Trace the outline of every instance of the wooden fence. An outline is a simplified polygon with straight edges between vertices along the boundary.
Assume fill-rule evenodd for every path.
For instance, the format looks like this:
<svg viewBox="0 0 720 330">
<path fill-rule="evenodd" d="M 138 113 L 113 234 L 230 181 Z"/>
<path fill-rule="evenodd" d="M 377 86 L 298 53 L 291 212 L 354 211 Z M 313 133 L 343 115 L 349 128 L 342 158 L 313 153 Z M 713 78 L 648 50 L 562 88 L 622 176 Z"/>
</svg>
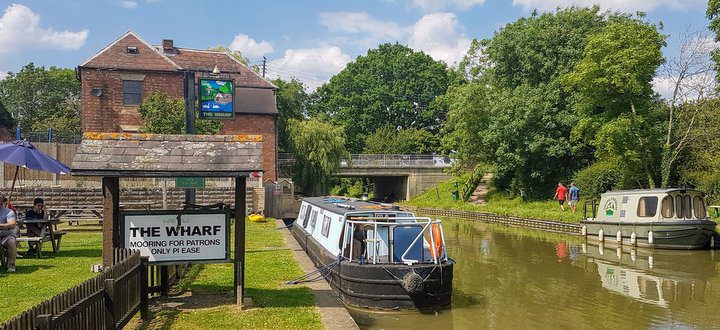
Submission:
<svg viewBox="0 0 720 330">
<path fill-rule="evenodd" d="M 123 249 L 114 249 L 113 264 L 97 276 L 87 281 L 35 306 L 6 322 L 0 328 L 5 330 L 50 329 L 121 329 L 139 311 L 143 319 L 148 319 L 148 257 L 141 257 L 139 251 Z"/>
<path fill-rule="evenodd" d="M 420 214 L 462 219 L 502 224 L 519 227 L 528 228 L 552 232 L 556 232 L 575 235 L 581 235 L 581 225 L 577 224 L 535 219 L 524 218 L 498 214 L 472 211 L 451 210 L 427 208 L 410 208 L 415 212 Z"/>
</svg>

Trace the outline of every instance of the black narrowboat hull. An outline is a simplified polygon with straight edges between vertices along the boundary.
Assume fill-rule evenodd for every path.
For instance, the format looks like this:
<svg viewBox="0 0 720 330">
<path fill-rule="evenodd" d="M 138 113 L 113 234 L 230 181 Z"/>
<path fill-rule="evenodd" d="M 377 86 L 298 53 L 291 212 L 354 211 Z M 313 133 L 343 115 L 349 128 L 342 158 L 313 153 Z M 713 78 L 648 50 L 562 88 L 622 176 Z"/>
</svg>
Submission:
<svg viewBox="0 0 720 330">
<path fill-rule="evenodd" d="M 454 261 L 450 260 L 441 264 L 417 264 L 413 265 L 395 264 L 368 264 L 362 265 L 345 261 L 336 264 L 336 259 L 311 236 L 294 225 L 291 231 L 298 242 L 318 268 L 333 264 L 325 274 L 325 278 L 346 305 L 357 308 L 363 308 L 387 311 L 403 311 L 414 310 L 422 312 L 430 312 L 449 308 L 451 303 L 453 272 Z"/>
</svg>

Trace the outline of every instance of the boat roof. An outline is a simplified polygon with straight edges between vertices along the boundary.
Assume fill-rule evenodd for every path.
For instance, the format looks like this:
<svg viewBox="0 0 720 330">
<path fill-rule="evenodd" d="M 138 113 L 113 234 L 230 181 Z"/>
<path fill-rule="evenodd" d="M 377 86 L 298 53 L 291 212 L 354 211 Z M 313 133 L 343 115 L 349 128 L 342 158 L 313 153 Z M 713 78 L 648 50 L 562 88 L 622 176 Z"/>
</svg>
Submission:
<svg viewBox="0 0 720 330">
<path fill-rule="evenodd" d="M 351 212 L 374 211 L 397 212 L 408 212 L 408 211 L 395 204 L 381 203 L 348 198 L 344 197 L 328 196 L 322 197 L 311 197 L 303 198 L 303 201 L 313 205 L 337 214 L 344 215 Z"/>
<path fill-rule="evenodd" d="M 697 189 L 689 188 L 655 188 L 653 189 L 641 189 L 623 190 L 609 191 L 602 194 L 603 195 L 648 195 L 667 194 L 673 192 L 685 192 L 690 191 L 703 193 Z"/>
</svg>

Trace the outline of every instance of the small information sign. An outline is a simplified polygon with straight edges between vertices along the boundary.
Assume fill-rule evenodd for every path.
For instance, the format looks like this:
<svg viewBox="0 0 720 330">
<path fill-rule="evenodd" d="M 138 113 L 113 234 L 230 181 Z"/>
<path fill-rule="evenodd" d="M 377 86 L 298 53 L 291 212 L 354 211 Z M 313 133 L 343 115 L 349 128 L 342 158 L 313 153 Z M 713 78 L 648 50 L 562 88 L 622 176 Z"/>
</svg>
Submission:
<svg viewBox="0 0 720 330">
<path fill-rule="evenodd" d="M 205 188 L 205 178 L 203 177 L 183 177 L 181 178 L 175 178 L 175 187 L 178 188 L 195 188 L 200 189 Z"/>
<path fill-rule="evenodd" d="M 148 256 L 150 262 L 158 264 L 168 264 L 193 262 L 230 262 L 229 243 L 229 214 L 222 212 L 199 211 L 192 213 L 186 213 L 179 211 L 159 211 L 155 212 L 129 212 L 121 214 L 123 221 L 124 248 L 139 250 L 142 256 Z"/>
</svg>

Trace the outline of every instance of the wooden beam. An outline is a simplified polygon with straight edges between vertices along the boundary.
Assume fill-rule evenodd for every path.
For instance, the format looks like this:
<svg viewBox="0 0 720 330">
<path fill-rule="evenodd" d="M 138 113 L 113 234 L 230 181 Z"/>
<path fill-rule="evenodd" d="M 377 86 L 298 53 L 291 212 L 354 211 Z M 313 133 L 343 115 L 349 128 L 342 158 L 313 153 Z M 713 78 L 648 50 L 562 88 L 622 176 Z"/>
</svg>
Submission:
<svg viewBox="0 0 720 330">
<path fill-rule="evenodd" d="M 258 172 L 261 170 L 239 171 L 216 171 L 212 170 L 202 171 L 184 171 L 180 172 L 164 171 L 127 171 L 105 170 L 94 170 L 72 169 L 72 175 L 77 176 L 115 177 L 122 177 L 126 178 L 137 177 L 162 178 L 189 177 L 223 177 L 227 178 L 240 177 L 248 177 L 254 172 Z"/>
<path fill-rule="evenodd" d="M 235 244 L 234 251 L 234 268 L 235 272 L 234 285 L 237 305 L 242 308 L 244 296 L 244 282 L 245 260 L 245 234 L 246 200 L 246 177 L 236 177 L 235 182 L 235 192 L 234 215 L 235 222 L 234 237 Z"/>
<path fill-rule="evenodd" d="M 111 177 L 103 177 L 102 180 L 103 204 L 103 266 L 109 266 L 112 264 L 113 254 L 113 248 L 122 244 L 118 238 L 117 226 L 119 209 L 119 196 L 120 192 L 119 185 L 119 178 Z"/>
</svg>

